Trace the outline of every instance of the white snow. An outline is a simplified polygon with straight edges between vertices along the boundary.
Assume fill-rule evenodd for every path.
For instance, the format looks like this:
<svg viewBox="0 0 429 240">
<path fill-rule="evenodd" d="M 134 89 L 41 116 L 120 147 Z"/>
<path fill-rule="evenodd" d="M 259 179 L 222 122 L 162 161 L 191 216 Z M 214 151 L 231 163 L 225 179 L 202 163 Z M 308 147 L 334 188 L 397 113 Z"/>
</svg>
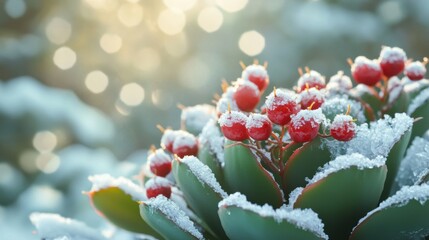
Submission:
<svg viewBox="0 0 429 240">
<path fill-rule="evenodd" d="M 205 125 L 210 119 L 216 119 L 216 109 L 211 105 L 205 104 L 201 104 L 199 105 L 194 106 L 190 107 L 187 107 L 182 110 L 181 117 L 182 122 L 186 123 L 186 126 L 191 126 L 195 128 L 200 132 Z"/>
<path fill-rule="evenodd" d="M 336 128 L 341 127 L 343 126 L 345 122 L 353 122 L 353 118 L 350 115 L 340 114 L 336 116 L 335 117 L 333 121 L 330 126 L 330 128 Z M 354 129 L 356 128 L 356 124 L 352 124 L 353 127 L 354 125 Z"/>
<path fill-rule="evenodd" d="M 351 79 L 346 74 L 345 76 L 343 71 L 338 71 L 337 74 L 332 76 L 329 81 L 326 87 L 327 90 L 337 91 L 344 92 L 350 90 L 353 86 Z"/>
<path fill-rule="evenodd" d="M 327 99 L 322 105 L 321 107 L 322 111 L 326 115 L 332 115 L 333 113 L 338 114 L 342 113 L 346 113 L 348 106 L 350 106 L 350 115 L 357 119 L 357 123 L 362 123 L 366 121 L 366 118 L 364 114 L 362 105 L 358 102 L 350 99 L 346 96 L 348 95 L 338 96 L 336 95 L 335 97 Z"/>
<path fill-rule="evenodd" d="M 176 136 L 173 143 L 173 149 L 175 149 L 183 147 L 193 147 L 197 145 L 197 138 L 193 135 L 188 132 L 182 130 L 178 130 L 177 132 L 176 130 Z"/>
<path fill-rule="evenodd" d="M 197 158 L 193 156 L 185 156 L 184 158 L 180 160 L 182 163 L 186 164 L 194 175 L 203 183 L 207 185 L 224 198 L 227 196 L 226 192 L 225 192 L 217 181 L 214 174 L 208 166 L 204 164 Z"/>
<path fill-rule="evenodd" d="M 167 179 L 162 177 L 154 177 L 150 179 L 145 183 L 145 188 L 147 189 L 151 188 L 164 187 L 170 187 L 174 184 Z"/>
<path fill-rule="evenodd" d="M 297 114 L 291 116 L 291 123 L 294 127 L 298 128 L 304 124 L 304 122 L 311 121 L 312 127 L 318 127 L 314 125 L 317 124 L 315 123 L 319 124 L 325 121 L 326 121 L 325 115 L 323 114 L 321 108 L 314 110 L 303 110 L 299 111 Z"/>
<path fill-rule="evenodd" d="M 242 79 L 247 81 L 249 80 L 249 76 L 261 77 L 265 78 L 269 76 L 268 75 L 266 69 L 261 65 L 254 64 L 247 66 L 242 72 Z"/>
<path fill-rule="evenodd" d="M 202 131 L 199 137 L 199 141 L 201 145 L 208 145 L 211 153 L 215 154 L 216 158 L 223 167 L 224 163 L 224 147 L 225 139 L 221 133 L 221 132 L 217 125 L 215 120 L 211 119 L 205 126 Z"/>
<path fill-rule="evenodd" d="M 405 86 L 404 87 L 404 91 L 408 93 L 410 93 L 418 91 L 422 88 L 426 87 L 429 85 L 429 81 L 428 79 L 424 79 L 417 81 L 412 81 L 410 80 L 406 77 L 405 76 L 402 80 Z"/>
<path fill-rule="evenodd" d="M 34 226 L 36 227 L 38 236 L 43 239 L 50 240 L 59 239 L 66 238 L 64 239 L 83 240 L 103 240 L 107 239 L 100 234 L 100 233 L 81 222 L 73 219 L 65 218 L 57 214 L 47 213 L 36 213 L 38 212 L 30 214 L 30 219 Z"/>
<path fill-rule="evenodd" d="M 88 177 L 88 178 L 92 183 L 92 187 L 90 191 L 92 192 L 95 191 L 100 191 L 100 190 L 112 187 L 117 187 L 123 191 L 131 196 L 133 200 L 138 201 L 146 200 L 147 199 L 144 189 L 134 183 L 130 180 L 123 177 L 115 178 L 114 178 L 108 174 L 101 174 L 99 175 L 93 175 Z"/>
<path fill-rule="evenodd" d="M 265 106 L 266 104 L 267 109 L 273 110 L 276 106 L 283 105 L 292 102 L 298 103 L 298 95 L 296 94 L 292 91 L 285 89 L 276 89 L 274 95 L 274 91 L 269 94 L 266 99 Z"/>
<path fill-rule="evenodd" d="M 301 101 L 318 101 L 320 102 L 324 100 L 324 92 L 313 87 L 308 89 L 307 89 L 300 92 Z"/>
<path fill-rule="evenodd" d="M 281 208 L 274 210 L 271 205 L 266 204 L 261 206 L 248 202 L 245 195 L 237 192 L 228 196 L 218 204 L 219 208 L 223 207 L 234 206 L 259 214 L 262 217 L 268 217 L 272 218 L 279 223 L 285 221 L 294 225 L 303 230 L 312 232 L 322 239 L 328 239 L 328 236 L 324 232 L 324 225 L 316 213 L 310 209 L 295 209 Z"/>
<path fill-rule="evenodd" d="M 243 80 L 244 79 L 237 79 L 236 83 L 235 81 L 234 84 L 235 88 L 236 86 L 236 91 L 239 91 L 240 88 L 249 88 L 254 91 L 255 96 L 256 95 L 259 95 L 260 93 L 258 86 L 252 82 Z"/>
<path fill-rule="evenodd" d="M 292 209 L 293 209 L 293 204 L 297 201 L 298 197 L 303 193 L 301 192 L 305 189 L 303 187 L 299 187 L 295 189 L 289 194 L 288 205 L 285 207 Z"/>
<path fill-rule="evenodd" d="M 367 58 L 364 56 L 357 56 L 355 60 L 353 65 L 352 66 L 352 72 L 353 72 L 357 69 L 355 68 L 360 68 L 365 66 L 369 68 L 377 71 L 381 71 L 381 68 L 377 60 L 371 60 Z"/>
<path fill-rule="evenodd" d="M 410 73 L 414 75 L 425 75 L 426 71 L 427 71 L 425 66 L 422 62 L 418 61 L 413 61 L 415 62 L 410 63 L 407 65 L 406 66 L 404 72 L 407 76 L 408 73 Z"/>
<path fill-rule="evenodd" d="M 388 81 L 388 87 L 389 97 L 388 101 L 390 104 L 397 100 L 400 95 L 401 94 L 404 87 L 399 78 L 395 76 L 395 77 L 390 78 Z"/>
<path fill-rule="evenodd" d="M 425 170 L 429 169 L 429 141 L 425 139 L 420 137 L 416 137 L 413 141 L 411 145 L 408 149 L 405 157 L 402 161 L 400 166 L 396 180 L 397 184 L 401 187 L 407 185 L 412 185 L 419 180 L 420 176 Z"/>
<path fill-rule="evenodd" d="M 373 214 L 384 209 L 392 207 L 400 207 L 408 204 L 411 200 L 415 200 L 419 202 L 423 205 L 429 198 L 429 185 L 423 184 L 424 185 L 406 186 L 402 187 L 401 189 L 392 196 L 386 199 L 385 201 L 381 202 L 379 206 L 373 210 L 367 213 L 367 215 L 361 219 L 359 221 L 358 225 L 364 221 Z"/>
<path fill-rule="evenodd" d="M 152 163 L 156 165 L 161 165 L 159 164 L 167 163 L 172 161 L 171 157 L 162 149 L 158 149 L 151 153 L 150 153 L 148 157 L 147 158 L 148 162 Z"/>
<path fill-rule="evenodd" d="M 218 122 L 220 125 L 221 126 L 231 127 L 234 123 L 237 123 L 246 124 L 247 120 L 247 116 L 243 113 L 238 111 L 233 111 L 225 113 L 219 118 Z"/>
<path fill-rule="evenodd" d="M 163 133 L 163 134 L 160 141 L 163 148 L 166 148 L 166 146 L 172 145 L 177 135 L 177 131 L 172 130 L 170 129 L 166 129 Z"/>
<path fill-rule="evenodd" d="M 224 97 L 223 97 L 219 99 L 216 105 L 216 110 L 217 112 L 222 114 L 228 111 L 228 105 L 232 112 L 233 111 L 238 111 L 238 107 L 235 100 L 231 98 L 232 99 Z"/>
<path fill-rule="evenodd" d="M 262 127 L 265 122 L 270 122 L 267 116 L 265 115 L 254 113 L 249 116 L 246 123 L 246 127 L 247 129 L 252 128 L 258 128 Z"/>
<path fill-rule="evenodd" d="M 308 73 L 306 73 L 301 76 L 298 80 L 297 85 L 299 89 L 305 88 L 305 85 L 308 84 L 312 84 L 325 85 L 325 77 L 322 76 L 319 72 L 312 70 Z"/>
<path fill-rule="evenodd" d="M 427 88 L 422 91 L 414 98 L 409 106 L 407 111 L 408 115 L 412 115 L 416 109 L 423 105 L 425 102 L 429 100 L 429 88 Z M 426 121 L 427 121 L 427 119 L 423 120 Z"/>
<path fill-rule="evenodd" d="M 146 201 L 142 204 L 145 204 L 152 208 L 156 209 L 163 213 L 166 217 L 172 221 L 178 226 L 198 239 L 204 239 L 202 233 L 196 228 L 194 224 L 190 219 L 180 207 L 172 201 L 168 199 L 162 195 L 159 195 L 155 198 L 153 198 Z"/>
<path fill-rule="evenodd" d="M 380 54 L 379 60 L 382 62 L 386 61 L 390 63 L 397 61 L 406 61 L 407 59 L 406 54 L 403 49 L 397 47 L 393 47 L 383 46 L 381 51 Z"/>
</svg>

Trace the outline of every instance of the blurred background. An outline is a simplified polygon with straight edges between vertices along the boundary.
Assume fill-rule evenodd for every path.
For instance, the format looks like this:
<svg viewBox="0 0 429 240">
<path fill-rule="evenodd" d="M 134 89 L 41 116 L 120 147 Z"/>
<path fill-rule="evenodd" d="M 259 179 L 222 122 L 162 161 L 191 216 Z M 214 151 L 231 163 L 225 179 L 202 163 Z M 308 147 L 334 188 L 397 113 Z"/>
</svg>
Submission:
<svg viewBox="0 0 429 240">
<path fill-rule="evenodd" d="M 298 78 L 297 68 L 307 66 L 329 77 L 341 69 L 350 74 L 346 59 L 361 55 L 377 58 L 382 45 L 402 47 L 409 57 L 420 60 L 429 54 L 429 0 L 390 0 L 386 1 L 358 0 L 354 1 L 340 0 L 311 1 L 295 0 L 83 0 L 0 0 L 0 239 L 37 239 L 27 215 L 34 211 L 55 212 L 84 221 L 89 225 L 113 231 L 90 208 L 88 200 L 80 191 L 90 189 L 87 175 L 106 172 L 116 176 L 133 176 L 138 172 L 150 145 L 159 143 L 160 133 L 155 124 L 179 128 L 180 111 L 177 107 L 178 103 L 188 106 L 200 103 L 211 103 L 214 93 L 221 93 L 221 79 L 232 81 L 241 75 L 240 60 L 249 65 L 253 60 L 268 61 L 268 69 L 272 86 L 291 87 Z"/>
</svg>

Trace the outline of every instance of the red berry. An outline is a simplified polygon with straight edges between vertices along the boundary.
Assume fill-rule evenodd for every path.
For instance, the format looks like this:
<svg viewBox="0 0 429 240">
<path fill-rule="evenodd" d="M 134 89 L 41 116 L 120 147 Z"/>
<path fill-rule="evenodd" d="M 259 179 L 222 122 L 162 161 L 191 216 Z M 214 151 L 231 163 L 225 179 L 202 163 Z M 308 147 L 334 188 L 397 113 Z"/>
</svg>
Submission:
<svg viewBox="0 0 429 240">
<path fill-rule="evenodd" d="M 167 154 L 161 149 L 158 149 L 150 154 L 149 155 L 147 159 L 148 159 L 149 165 L 151 172 L 158 176 L 164 177 L 170 173 L 172 165 L 171 164 L 171 157 Z"/>
<path fill-rule="evenodd" d="M 276 89 L 267 98 L 265 104 L 266 104 L 267 114 L 268 118 L 274 123 L 280 125 L 285 125 L 289 123 L 291 115 L 295 114 L 300 110 L 300 106 L 297 101 L 297 97 L 294 92 L 280 89 Z"/>
<path fill-rule="evenodd" d="M 222 115 L 218 121 L 220 125 L 222 131 L 225 137 L 230 140 L 237 141 L 242 141 L 248 139 L 248 135 L 246 127 L 247 117 L 246 115 L 240 112 L 236 111 L 230 111 L 232 112 L 227 112 L 223 114 Z"/>
<path fill-rule="evenodd" d="M 380 66 L 377 61 L 373 60 L 371 60 L 363 56 L 358 56 L 355 60 L 354 64 L 352 65 L 351 70 L 353 77 L 357 83 L 361 83 L 369 86 L 373 86 L 380 81 L 380 80 L 382 76 L 382 71 Z"/>
<path fill-rule="evenodd" d="M 355 135 L 356 129 L 356 125 L 353 121 L 352 117 L 348 115 L 340 114 L 335 117 L 330 127 L 330 133 L 333 138 L 340 141 L 348 141 L 352 139 Z"/>
<path fill-rule="evenodd" d="M 194 156 L 198 154 L 198 143 L 197 138 L 193 135 L 185 131 L 179 130 L 175 139 L 173 145 L 173 153 L 177 155 L 178 157 L 182 158 L 185 156 L 189 155 L 193 155 Z"/>
<path fill-rule="evenodd" d="M 381 53 L 380 51 L 380 55 L 379 60 L 382 71 L 385 76 L 389 78 L 396 75 L 400 74 L 404 69 L 407 58 L 405 52 L 400 48 L 396 47 L 390 48 L 392 47 L 383 47 Z"/>
<path fill-rule="evenodd" d="M 234 94 L 234 99 L 239 109 L 246 112 L 250 112 L 256 107 L 259 102 L 260 98 L 260 93 L 257 86 L 251 82 L 247 81 L 237 81 L 237 88 Z"/>
<path fill-rule="evenodd" d="M 146 192 L 146 196 L 149 198 L 153 198 L 159 195 L 162 195 L 168 198 L 170 198 L 172 191 L 171 186 L 172 188 L 172 183 L 166 179 L 161 177 L 154 177 L 156 178 L 149 179 L 145 184 Z"/>
<path fill-rule="evenodd" d="M 343 74 L 345 73 L 342 71 L 338 71 L 337 74 L 332 76 L 329 81 L 327 85 L 326 84 L 326 89 L 330 91 L 345 92 L 351 89 L 353 86 L 351 79 L 347 76 Z"/>
<path fill-rule="evenodd" d="M 405 67 L 405 74 L 410 80 L 417 81 L 423 79 L 425 75 L 427 70 L 426 69 L 425 64 L 419 61 L 416 61 L 409 64 Z"/>
<path fill-rule="evenodd" d="M 272 131 L 272 124 L 266 115 L 256 114 L 252 114 L 247 120 L 246 126 L 249 136 L 253 139 L 259 141 L 267 140 L 270 136 Z"/>
<path fill-rule="evenodd" d="M 324 97 L 321 91 L 320 91 L 315 88 L 311 88 L 305 90 L 300 93 L 301 101 L 301 107 L 302 109 L 306 109 L 310 107 L 310 105 L 312 110 L 318 109 L 324 102 Z"/>
<path fill-rule="evenodd" d="M 246 81 L 249 81 L 256 85 L 261 92 L 265 90 L 267 87 L 269 83 L 269 77 L 266 70 L 264 66 L 260 65 L 253 64 L 248 66 L 243 70 L 242 75 L 242 79 Z"/>
<path fill-rule="evenodd" d="M 298 88 L 297 91 L 299 92 L 303 91 L 307 88 L 311 88 L 322 89 L 326 87 L 325 79 L 321 74 L 316 71 L 312 70 L 308 70 L 308 72 L 304 74 L 298 79 L 298 83 L 297 84 Z"/>
<path fill-rule="evenodd" d="M 177 131 L 174 131 L 170 129 L 166 129 L 163 133 L 161 140 L 161 145 L 162 147 L 170 152 L 173 152 L 173 145 L 175 138 L 177 135 Z"/>
<path fill-rule="evenodd" d="M 304 142 L 308 142 L 314 139 L 317 135 L 319 130 L 320 124 L 325 118 L 320 108 L 316 110 L 302 110 L 292 117 L 291 122 L 289 125 L 288 130 L 291 139 L 295 142 L 303 143 Z"/>
</svg>

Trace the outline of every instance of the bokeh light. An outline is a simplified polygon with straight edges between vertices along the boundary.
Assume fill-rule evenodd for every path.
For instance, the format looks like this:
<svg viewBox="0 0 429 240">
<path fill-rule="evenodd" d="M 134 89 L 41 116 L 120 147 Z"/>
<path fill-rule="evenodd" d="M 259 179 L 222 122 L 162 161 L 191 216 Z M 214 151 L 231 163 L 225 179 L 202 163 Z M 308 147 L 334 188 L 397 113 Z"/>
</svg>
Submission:
<svg viewBox="0 0 429 240">
<path fill-rule="evenodd" d="M 76 62 L 77 58 L 75 51 L 68 47 L 61 47 L 57 49 L 54 54 L 53 59 L 54 64 L 59 68 L 63 70 L 66 70 L 72 68 Z"/>
<path fill-rule="evenodd" d="M 117 16 L 120 21 L 124 26 L 129 27 L 134 27 L 140 24 L 143 19 L 143 9 L 140 4 L 134 3 L 123 3 L 118 10 Z"/>
<path fill-rule="evenodd" d="M 239 47 L 241 51 L 250 56 L 255 56 L 259 54 L 264 50 L 265 46 L 265 39 L 259 32 L 255 31 L 249 31 L 242 34 L 239 40 Z"/>
<path fill-rule="evenodd" d="M 145 97 L 145 92 L 143 88 L 139 84 L 135 83 L 129 83 L 125 85 L 121 88 L 120 95 L 120 100 L 124 103 L 129 106 L 135 106 L 140 105 L 143 101 Z"/>
<path fill-rule="evenodd" d="M 164 9 L 159 15 L 157 22 L 159 27 L 161 31 L 168 35 L 174 35 L 180 33 L 183 29 L 185 27 L 186 21 L 185 15 L 181 12 L 176 10 L 168 9 Z"/>
<path fill-rule="evenodd" d="M 169 8 L 175 10 L 185 11 L 189 10 L 194 6 L 197 1 L 198 0 L 163 0 L 164 4 Z"/>
<path fill-rule="evenodd" d="M 228 12 L 236 12 L 241 10 L 245 8 L 248 3 L 248 0 L 216 0 L 217 5 L 221 7 L 224 10 Z"/>
<path fill-rule="evenodd" d="M 88 73 L 85 79 L 85 86 L 92 92 L 96 94 L 101 93 L 106 89 L 109 83 L 109 80 L 107 75 L 101 71 L 97 70 L 96 70 L 89 73 Z"/>
<path fill-rule="evenodd" d="M 115 34 L 104 34 L 100 39 L 100 47 L 106 52 L 112 54 L 110 53 L 115 53 L 119 51 L 121 49 L 122 45 L 122 38 L 119 36 Z"/>
<path fill-rule="evenodd" d="M 45 32 L 48 39 L 51 42 L 59 45 L 65 43 L 70 37 L 72 32 L 72 28 L 70 23 L 64 19 L 59 17 L 53 17 L 49 22 L 46 27 Z"/>
<path fill-rule="evenodd" d="M 47 131 L 42 131 L 36 133 L 33 138 L 33 145 L 36 150 L 42 153 L 51 152 L 54 150 L 57 145 L 58 141 L 56 136 L 53 132 Z"/>
<path fill-rule="evenodd" d="M 198 25 L 205 31 L 210 33 L 213 32 L 217 31 L 222 25 L 223 21 L 223 16 L 222 12 L 218 9 L 214 7 L 207 7 L 200 11 L 199 15 L 198 16 Z"/>
</svg>

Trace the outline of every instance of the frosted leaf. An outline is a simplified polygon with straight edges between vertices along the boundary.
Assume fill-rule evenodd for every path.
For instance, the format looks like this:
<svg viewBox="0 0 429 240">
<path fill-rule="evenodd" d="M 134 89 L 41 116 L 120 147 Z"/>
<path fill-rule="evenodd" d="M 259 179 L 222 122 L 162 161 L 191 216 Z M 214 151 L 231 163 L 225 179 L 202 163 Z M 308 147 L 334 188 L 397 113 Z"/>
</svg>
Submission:
<svg viewBox="0 0 429 240">
<path fill-rule="evenodd" d="M 354 153 L 359 153 L 370 159 L 380 156 L 387 157 L 390 151 L 396 142 L 398 142 L 405 132 L 411 129 L 413 123 L 413 119 L 404 113 L 397 113 L 394 118 L 393 118 L 385 114 L 384 119 L 381 119 L 375 122 L 371 122 L 370 126 L 365 123 L 357 127 L 355 137 L 351 140 L 347 142 L 342 142 L 334 140 L 323 139 L 323 144 L 327 146 L 332 156 L 336 156 Z"/>
<path fill-rule="evenodd" d="M 396 181 L 399 186 L 400 187 L 408 185 L 412 185 L 419 180 L 420 176 L 424 170 L 429 168 L 429 141 L 423 138 L 415 137 L 411 145 L 408 149 L 405 157 L 402 161 L 397 176 Z"/>
<path fill-rule="evenodd" d="M 267 109 L 273 110 L 276 106 L 283 105 L 284 105 L 291 102 L 298 103 L 299 98 L 297 94 L 296 94 L 292 91 L 285 89 L 276 89 L 275 93 L 274 95 L 274 91 L 269 94 L 266 99 L 265 106 L 266 104 Z"/>
<path fill-rule="evenodd" d="M 424 79 L 417 81 L 412 81 L 410 80 L 406 77 L 405 76 L 402 80 L 405 86 L 404 87 L 404 91 L 408 93 L 411 93 L 416 92 L 429 85 L 429 81 L 428 79 Z"/>
<path fill-rule="evenodd" d="M 243 70 L 242 75 L 242 79 L 245 80 L 249 80 L 249 76 L 252 76 L 264 78 L 268 77 L 268 75 L 266 69 L 261 65 L 259 65 L 253 64 L 248 66 Z"/>
<path fill-rule="evenodd" d="M 325 164 L 313 177 L 308 183 L 307 186 L 316 182 L 324 178 L 330 174 L 341 170 L 348 169 L 352 167 L 356 167 L 360 170 L 367 169 L 377 168 L 381 167 L 385 165 L 386 157 L 378 156 L 373 159 L 370 159 L 358 153 L 351 153 L 353 154 L 338 156 L 333 160 Z"/>
<path fill-rule="evenodd" d="M 289 198 L 287 208 L 293 209 L 293 205 L 296 201 L 298 198 L 302 193 L 304 189 L 303 187 L 299 187 L 295 189 L 289 194 Z"/>
<path fill-rule="evenodd" d="M 393 77 L 388 80 L 388 89 L 389 95 L 388 93 L 389 98 L 388 101 L 390 104 L 397 100 L 402 92 L 402 91 L 404 87 L 398 77 Z"/>
<path fill-rule="evenodd" d="M 231 111 L 231 112 L 224 114 L 219 118 L 218 122 L 220 125 L 221 126 L 231 127 L 234 123 L 240 123 L 245 124 L 247 121 L 247 117 L 244 113 L 237 111 Z"/>
<path fill-rule="evenodd" d="M 327 85 L 326 84 L 326 88 L 328 91 L 341 92 L 345 92 L 351 89 L 353 86 L 351 79 L 346 74 L 345 76 L 343 71 L 338 71 L 337 74 L 332 76 L 329 81 Z"/>
<path fill-rule="evenodd" d="M 323 112 L 328 118 L 332 119 L 338 114 L 342 114 L 346 113 L 348 106 L 350 106 L 350 115 L 357 119 L 358 124 L 359 123 L 363 123 L 367 120 L 364 114 L 362 105 L 359 102 L 349 99 L 347 95 L 337 96 L 339 95 L 334 95 L 334 97 L 328 99 L 322 104 L 321 108 Z"/>
<path fill-rule="evenodd" d="M 245 195 L 237 192 L 228 196 L 228 197 L 221 201 L 218 205 L 219 208 L 227 206 L 235 206 L 258 214 L 262 217 L 270 217 L 279 223 L 285 221 L 294 225 L 303 230 L 312 232 L 318 236 L 323 239 L 328 239 L 328 236 L 324 232 L 324 225 L 318 216 L 313 210 L 309 209 L 295 209 L 281 208 L 274 210 L 271 205 L 266 204 L 261 206 L 248 202 Z"/>
<path fill-rule="evenodd" d="M 204 238 L 200 231 L 196 228 L 194 224 L 186 214 L 181 210 L 179 206 L 172 201 L 168 199 L 162 195 L 159 195 L 155 198 L 151 198 L 143 203 L 149 206 L 156 209 L 163 213 L 166 217 L 172 221 L 182 229 L 186 231 L 198 239 L 204 239 Z"/>
<path fill-rule="evenodd" d="M 361 219 L 359 221 L 358 225 L 364 221 L 373 214 L 384 209 L 392 207 L 400 207 L 406 205 L 409 201 L 413 200 L 417 200 L 420 204 L 424 205 L 429 198 L 429 185 L 423 184 L 424 185 L 406 186 L 403 187 L 392 196 L 380 203 L 378 207 L 371 211 L 367 213 L 367 215 Z"/>
<path fill-rule="evenodd" d="M 415 111 L 415 110 L 421 106 L 427 101 L 429 100 L 429 88 L 427 88 L 422 91 L 414 98 L 409 106 L 407 111 L 408 115 L 412 115 Z"/>
<path fill-rule="evenodd" d="M 123 191 L 131 196 L 133 200 L 138 201 L 146 200 L 147 198 L 145 192 L 142 187 L 137 185 L 130 180 L 123 177 L 114 178 L 108 174 L 102 174 L 98 175 L 94 175 L 87 177 L 92 183 L 92 187 L 90 191 L 93 192 L 100 191 L 100 190 L 112 187 L 117 187 Z"/>
<path fill-rule="evenodd" d="M 180 160 L 182 163 L 186 164 L 194 175 L 202 182 L 207 185 L 216 192 L 220 194 L 223 198 L 227 196 L 226 192 L 225 192 L 217 181 L 214 174 L 208 166 L 204 164 L 197 158 L 193 156 L 185 156 L 184 158 Z"/>
<path fill-rule="evenodd" d="M 194 106 L 190 107 L 187 107 L 182 110 L 181 116 L 181 120 L 186 123 L 187 126 L 191 126 L 197 130 L 199 132 L 201 131 L 208 121 L 212 119 L 216 119 L 216 112 L 214 107 L 210 105 L 206 104 L 203 104 Z"/>
<path fill-rule="evenodd" d="M 79 221 L 63 217 L 57 214 L 45 213 L 32 213 L 30 216 L 30 220 L 36 228 L 38 234 L 40 238 L 48 240 L 61 239 L 86 240 L 105 240 L 106 238 L 101 235 L 98 231 L 89 227 L 83 223 Z"/>
<path fill-rule="evenodd" d="M 192 147 L 196 145 L 197 144 L 197 140 L 196 137 L 188 132 L 182 130 L 178 130 L 177 132 L 176 130 L 176 136 L 173 143 L 173 149 L 176 149 L 184 147 Z"/>
<path fill-rule="evenodd" d="M 224 164 L 224 147 L 225 139 L 221 133 L 221 132 L 217 125 L 215 120 L 211 119 L 205 126 L 202 131 L 202 132 L 199 137 L 199 141 L 201 145 L 208 145 L 211 153 L 215 154 L 217 160 L 220 162 L 221 166 L 225 165 Z"/>
<path fill-rule="evenodd" d="M 383 62 L 386 62 L 393 63 L 397 61 L 406 61 L 407 59 L 406 54 L 403 49 L 397 47 L 393 47 L 383 46 L 381 51 L 380 54 L 379 60 Z"/>
<path fill-rule="evenodd" d="M 318 127 L 314 125 L 317 124 L 315 123 L 319 124 L 326 121 L 325 115 L 323 114 L 321 108 L 314 110 L 302 110 L 300 111 L 296 114 L 291 116 L 291 123 L 294 127 L 298 128 L 304 124 L 304 122 L 306 122 L 311 121 L 312 127 Z"/>
</svg>

